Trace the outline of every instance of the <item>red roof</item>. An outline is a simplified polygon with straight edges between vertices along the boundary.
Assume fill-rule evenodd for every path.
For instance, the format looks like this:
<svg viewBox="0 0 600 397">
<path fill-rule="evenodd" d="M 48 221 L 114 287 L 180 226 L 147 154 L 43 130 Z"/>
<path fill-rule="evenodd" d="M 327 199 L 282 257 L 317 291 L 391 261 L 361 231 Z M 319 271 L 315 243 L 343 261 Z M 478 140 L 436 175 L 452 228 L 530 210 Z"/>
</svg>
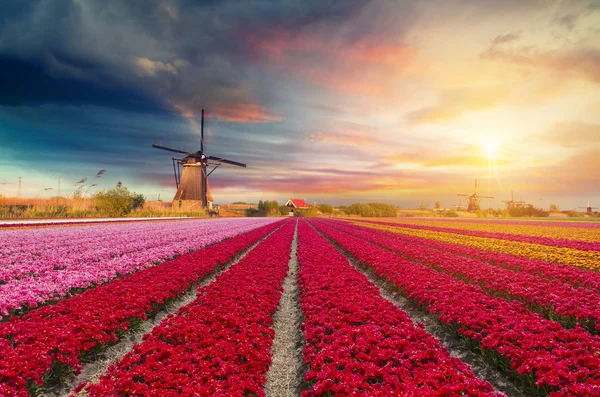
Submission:
<svg viewBox="0 0 600 397">
<path fill-rule="evenodd" d="M 289 202 L 291 201 L 295 208 L 309 208 L 309 205 L 302 199 L 294 199 L 292 198 L 287 201 Z"/>
</svg>

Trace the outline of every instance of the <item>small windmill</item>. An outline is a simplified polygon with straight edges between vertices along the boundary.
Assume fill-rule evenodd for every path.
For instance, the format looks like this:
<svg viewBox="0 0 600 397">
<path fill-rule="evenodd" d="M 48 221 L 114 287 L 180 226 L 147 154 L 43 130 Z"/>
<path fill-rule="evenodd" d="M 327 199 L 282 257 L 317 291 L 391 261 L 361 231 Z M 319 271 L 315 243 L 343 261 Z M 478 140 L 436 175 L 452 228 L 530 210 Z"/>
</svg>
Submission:
<svg viewBox="0 0 600 397">
<path fill-rule="evenodd" d="M 481 209 L 479 204 L 481 200 L 485 198 L 492 199 L 495 197 L 487 196 L 479 196 L 477 193 L 477 178 L 475 181 L 475 186 L 473 194 L 469 195 L 465 194 L 456 194 L 458 195 L 456 196 L 467 197 L 468 201 L 468 205 L 467 210 L 469 212 L 473 212 Z"/>
<path fill-rule="evenodd" d="M 525 203 L 524 201 L 515 201 L 514 197 L 514 193 L 515 192 L 511 191 L 511 197 L 512 197 L 510 201 L 501 201 L 505 203 L 506 203 L 507 209 L 520 208 L 522 208 Z"/>
<path fill-rule="evenodd" d="M 593 214 L 593 210 L 596 209 L 598 209 L 598 207 L 591 207 L 590 200 L 588 200 L 588 204 L 587 207 L 578 207 L 583 209 L 584 208 L 586 209 L 586 213 L 590 215 Z"/>
<path fill-rule="evenodd" d="M 465 210 L 466 207 L 463 205 L 462 204 L 462 198 L 459 199 L 459 204 L 454 206 L 455 207 L 457 211 L 461 211 Z"/>
<path fill-rule="evenodd" d="M 227 165 L 246 168 L 245 164 L 213 156 L 206 156 L 204 152 L 204 109 L 202 109 L 200 151 L 190 152 L 171 148 L 158 144 L 152 144 L 152 147 L 159 149 L 186 155 L 180 159 L 173 157 L 172 159 L 177 191 L 173 201 L 196 201 L 201 202 L 203 208 L 212 206 L 212 197 L 210 194 L 208 183 L 208 178 L 220 165 Z M 213 167 L 210 171 L 209 172 L 209 167 Z"/>
</svg>

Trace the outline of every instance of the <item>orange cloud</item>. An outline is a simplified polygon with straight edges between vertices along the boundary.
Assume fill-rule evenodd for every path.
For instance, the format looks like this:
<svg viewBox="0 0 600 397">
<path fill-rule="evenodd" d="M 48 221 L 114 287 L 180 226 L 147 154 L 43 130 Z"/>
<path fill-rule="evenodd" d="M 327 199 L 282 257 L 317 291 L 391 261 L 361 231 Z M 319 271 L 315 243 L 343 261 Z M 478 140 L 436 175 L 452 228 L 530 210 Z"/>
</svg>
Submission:
<svg viewBox="0 0 600 397">
<path fill-rule="evenodd" d="M 570 50 L 550 51 L 541 51 L 531 46 L 512 49 L 505 49 L 500 46 L 493 45 L 482 54 L 482 58 L 504 61 L 504 62 L 538 68 L 545 68 L 563 74 L 567 74 L 589 80 L 600 84 L 600 49 L 592 48 L 582 48 Z"/>
<path fill-rule="evenodd" d="M 318 141 L 322 143 L 326 143 L 330 142 L 350 146 L 371 146 L 375 145 L 376 141 L 368 136 L 360 136 L 356 135 L 335 133 L 319 131 L 310 135 L 308 139 Z"/>
<path fill-rule="evenodd" d="M 262 123 L 273 122 L 282 120 L 281 114 L 260 105 L 254 104 L 233 104 L 231 105 L 219 105 L 213 110 L 211 110 L 211 116 L 219 120 L 234 123 Z"/>
<path fill-rule="evenodd" d="M 437 105 L 425 108 L 409 113 L 407 117 L 409 124 L 416 125 L 421 124 L 442 123 L 459 117 L 466 113 L 474 111 L 479 111 L 491 109 L 497 106 L 508 97 L 507 93 L 504 89 L 496 88 L 458 88 L 445 91 L 442 95 Z"/>
<path fill-rule="evenodd" d="M 600 143 L 600 125 L 578 122 L 562 122 L 556 123 L 546 133 L 542 135 L 542 139 L 548 140 L 549 142 L 558 144 L 565 147 L 575 147 L 585 145 Z"/>
<path fill-rule="evenodd" d="M 265 57 L 269 61 L 265 66 L 275 68 L 286 74 L 290 73 L 312 83 L 339 91 L 348 92 L 374 97 L 390 96 L 393 91 L 390 84 L 406 67 L 414 57 L 414 51 L 406 45 L 386 43 L 365 39 L 352 43 L 347 43 L 335 37 L 328 38 L 309 33 L 292 33 L 279 29 L 259 35 L 253 34 L 244 36 L 244 40 L 261 59 Z"/>
<path fill-rule="evenodd" d="M 340 122 L 332 125 L 325 131 L 320 131 L 307 135 L 307 139 L 313 141 L 318 141 L 322 143 L 334 143 L 349 146 L 372 146 L 378 143 L 380 141 L 376 137 L 376 130 L 370 127 L 355 123 L 347 122 Z"/>
</svg>

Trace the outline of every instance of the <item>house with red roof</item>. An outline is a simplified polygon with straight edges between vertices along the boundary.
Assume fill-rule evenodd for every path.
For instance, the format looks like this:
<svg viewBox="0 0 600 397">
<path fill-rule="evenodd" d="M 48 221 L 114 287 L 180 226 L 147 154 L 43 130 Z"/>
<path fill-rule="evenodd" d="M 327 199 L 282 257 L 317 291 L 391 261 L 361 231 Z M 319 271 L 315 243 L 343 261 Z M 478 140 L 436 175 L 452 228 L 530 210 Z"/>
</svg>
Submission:
<svg viewBox="0 0 600 397">
<path fill-rule="evenodd" d="M 292 208 L 307 209 L 311 207 L 306 203 L 304 199 L 297 199 L 291 198 L 284 204 L 288 207 Z"/>
<path fill-rule="evenodd" d="M 289 216 L 294 216 L 294 210 L 297 209 L 309 209 L 310 205 L 306 203 L 304 199 L 297 199 L 291 198 L 286 202 L 285 206 L 289 207 L 290 209 Z"/>
</svg>

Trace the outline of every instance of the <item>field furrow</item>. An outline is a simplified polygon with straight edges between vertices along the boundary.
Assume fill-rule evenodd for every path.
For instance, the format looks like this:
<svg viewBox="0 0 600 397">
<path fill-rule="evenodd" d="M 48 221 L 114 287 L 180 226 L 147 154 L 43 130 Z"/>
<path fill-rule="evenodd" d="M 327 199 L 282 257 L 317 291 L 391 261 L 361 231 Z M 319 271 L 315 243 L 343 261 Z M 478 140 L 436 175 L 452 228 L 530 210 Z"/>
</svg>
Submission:
<svg viewBox="0 0 600 397">
<path fill-rule="evenodd" d="M 336 222 L 330 222 L 331 226 L 350 234 L 376 244 L 381 247 L 391 250 L 421 264 L 426 264 L 439 271 L 460 279 L 470 284 L 476 284 L 492 295 L 500 296 L 512 300 L 518 300 L 523 302 L 531 309 L 550 319 L 558 321 L 568 328 L 572 328 L 578 323 L 596 335 L 600 329 L 600 295 L 585 288 L 576 289 L 567 284 L 524 273 L 517 273 L 501 267 L 492 266 L 484 262 L 458 256 L 454 254 L 438 250 L 425 245 L 417 245 L 403 239 L 403 235 L 398 235 L 394 238 L 387 237 L 380 232 L 372 229 L 352 226 L 346 223 Z"/>
<path fill-rule="evenodd" d="M 298 258 L 300 265 L 299 283 L 301 292 L 301 303 L 306 319 L 303 328 L 306 335 L 307 345 L 304 351 L 305 360 L 310 368 L 305 378 L 311 388 L 301 396 L 359 395 L 380 396 L 402 395 L 487 396 L 498 395 L 489 383 L 476 378 L 469 366 L 457 358 L 451 357 L 435 338 L 422 329 L 414 325 L 409 316 L 381 296 L 378 289 L 326 240 L 303 221 L 299 226 L 299 243 Z"/>
<path fill-rule="evenodd" d="M 489 296 L 480 287 L 468 284 L 434 270 L 428 266 L 415 263 L 363 240 L 332 228 L 321 222 L 314 222 L 320 230 L 361 262 L 374 269 L 378 276 L 390 281 L 407 297 L 435 316 L 452 331 L 470 340 L 477 349 L 500 369 L 506 372 L 531 395 L 572 396 L 584 396 L 597 395 L 600 391 L 600 339 L 581 328 L 566 330 L 558 323 L 548 320 L 524 307 L 520 302 L 509 302 L 502 298 Z"/>
<path fill-rule="evenodd" d="M 571 248 L 556 247 L 525 242 L 511 241 L 492 238 L 469 236 L 461 234 L 457 234 L 427 230 L 421 230 L 390 225 L 382 225 L 372 222 L 358 222 L 361 224 L 375 229 L 392 231 L 392 232 L 460 245 L 477 248 L 489 251 L 511 254 L 547 262 L 572 265 L 594 270 L 600 270 L 600 252 L 592 251 L 584 251 Z"/>
<path fill-rule="evenodd" d="M 144 342 L 138 345 L 118 363 L 111 368 L 98 384 L 86 386 L 85 390 L 89 396 L 123 395 L 166 396 L 185 395 L 206 396 L 225 395 L 240 396 L 249 395 L 262 396 L 266 373 L 271 363 L 270 350 L 274 335 L 272 315 L 277 308 L 282 291 L 282 284 L 287 272 L 295 226 L 295 222 L 288 222 L 212 283 L 198 291 L 197 300 L 179 310 L 177 314 L 170 317 L 144 338 Z"/>
<path fill-rule="evenodd" d="M 0 359 L 0 394 L 26 396 L 28 390 L 34 390 L 41 385 L 59 381 L 63 377 L 73 372 L 77 373 L 81 367 L 81 360 L 103 346 L 117 341 L 120 335 L 160 309 L 171 300 L 184 293 L 197 281 L 229 261 L 279 226 L 281 221 L 251 231 L 236 237 L 180 257 L 174 260 L 135 273 L 62 301 L 55 305 L 42 307 L 23 316 L 0 324 L 0 344 L 3 353 Z"/>
<path fill-rule="evenodd" d="M 4 317 L 25 312 L 42 304 L 53 303 L 63 298 L 111 280 L 155 265 L 159 263 L 264 225 L 270 222 L 264 220 L 230 219 L 207 222 L 201 221 L 125 224 L 28 230 L 3 231 L 4 238 L 0 244 L 0 314 Z"/>
</svg>

